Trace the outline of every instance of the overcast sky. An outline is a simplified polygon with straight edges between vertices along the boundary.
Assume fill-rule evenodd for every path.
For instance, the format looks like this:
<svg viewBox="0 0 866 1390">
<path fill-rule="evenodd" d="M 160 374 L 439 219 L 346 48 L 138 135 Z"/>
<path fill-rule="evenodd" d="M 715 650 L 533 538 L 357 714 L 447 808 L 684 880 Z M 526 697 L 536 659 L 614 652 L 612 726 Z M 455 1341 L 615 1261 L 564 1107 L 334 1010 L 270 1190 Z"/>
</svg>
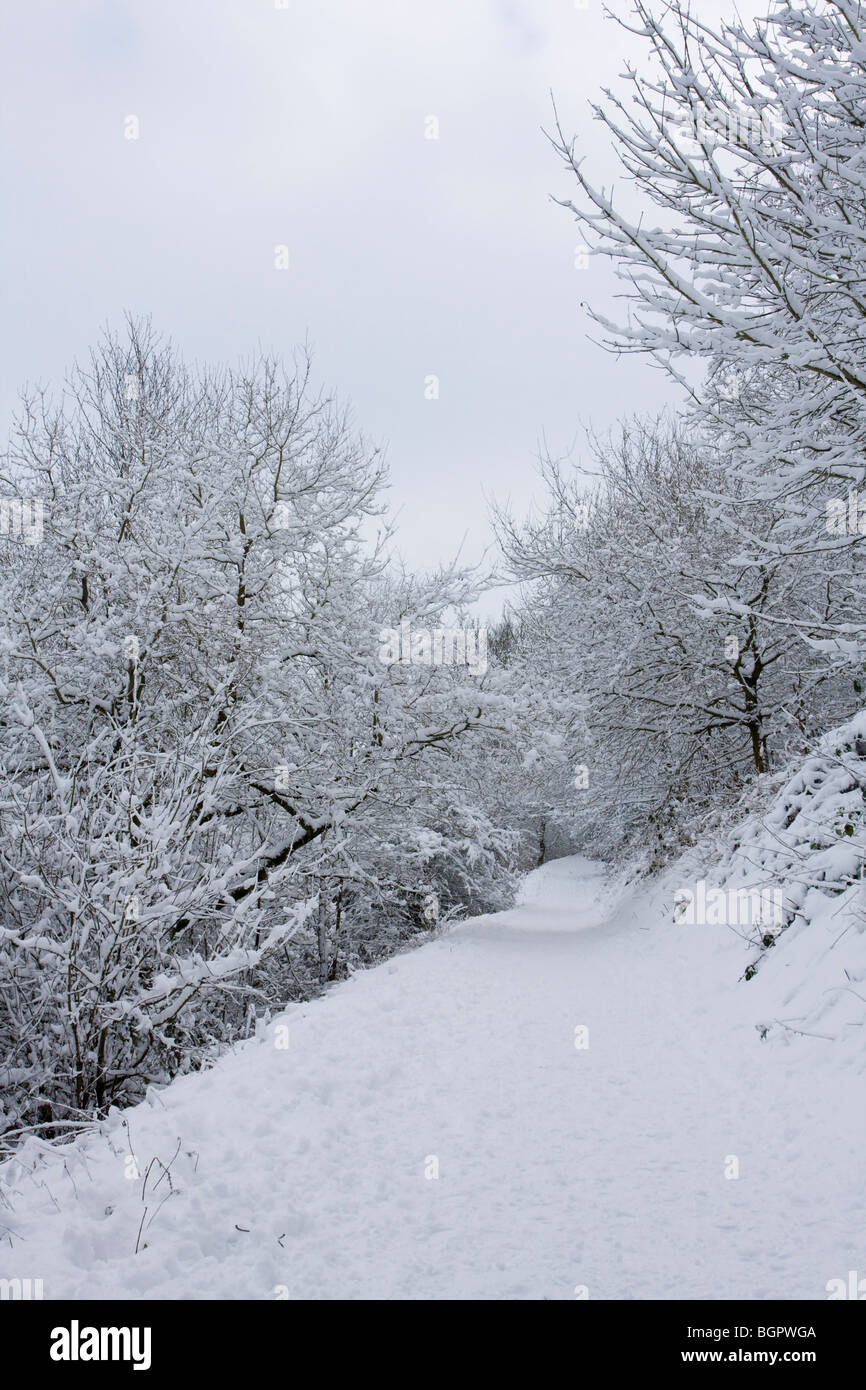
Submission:
<svg viewBox="0 0 866 1390">
<path fill-rule="evenodd" d="M 542 431 L 555 450 L 566 448 L 584 423 L 605 428 L 626 410 L 648 410 L 673 397 L 662 376 L 641 359 L 615 359 L 591 342 L 581 299 L 609 309 L 615 282 L 605 265 L 575 270 L 576 225 L 550 196 L 571 196 L 572 185 L 541 130 L 551 126 L 550 90 L 599 180 L 610 183 L 618 166 L 587 104 L 642 50 L 590 0 L 586 10 L 564 0 L 286 0 L 137 0 L 7 0 L 2 32 L 3 318 L 0 397 L 5 431 L 20 383 L 59 380 L 71 358 L 84 355 L 105 322 L 120 326 L 124 310 L 146 314 L 192 358 L 235 361 L 260 347 L 286 354 L 307 337 L 314 347 L 318 377 L 352 403 L 358 427 L 387 448 L 403 553 L 413 566 L 449 559 L 465 537 L 464 557 L 476 560 L 490 539 L 485 493 L 525 510 L 535 489 L 534 456 Z M 425 378 L 439 376 L 439 400 L 425 400 Z M 275 246 L 288 246 L 289 270 L 275 268 Z M 728 9 L 723 0 L 701 0 L 702 9 Z M 628 15 L 628 0 L 612 0 L 615 13 Z"/>
</svg>

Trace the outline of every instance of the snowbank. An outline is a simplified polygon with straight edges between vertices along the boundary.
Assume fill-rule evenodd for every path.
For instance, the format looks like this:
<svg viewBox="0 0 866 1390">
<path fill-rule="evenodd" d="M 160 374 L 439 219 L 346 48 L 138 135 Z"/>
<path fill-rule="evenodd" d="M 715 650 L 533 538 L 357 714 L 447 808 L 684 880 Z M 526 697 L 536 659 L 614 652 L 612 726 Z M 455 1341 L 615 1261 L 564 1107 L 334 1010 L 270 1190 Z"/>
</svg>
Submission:
<svg viewBox="0 0 866 1390">
<path fill-rule="evenodd" d="M 674 896 L 673 917 L 684 915 L 678 906 L 704 877 L 707 893 L 714 889 L 728 897 L 763 891 L 781 904 L 780 921 L 728 919 L 727 927 L 742 948 L 731 960 L 744 982 L 743 994 L 760 1035 L 770 1041 L 799 1036 L 815 1039 L 818 1046 L 836 1041 L 838 1059 L 861 1069 L 866 1061 L 866 888 L 862 874 L 866 850 L 866 711 L 825 736 L 812 755 L 804 759 L 760 812 L 752 813 L 729 833 L 725 846 L 705 841 L 664 875 L 664 893 Z"/>
</svg>

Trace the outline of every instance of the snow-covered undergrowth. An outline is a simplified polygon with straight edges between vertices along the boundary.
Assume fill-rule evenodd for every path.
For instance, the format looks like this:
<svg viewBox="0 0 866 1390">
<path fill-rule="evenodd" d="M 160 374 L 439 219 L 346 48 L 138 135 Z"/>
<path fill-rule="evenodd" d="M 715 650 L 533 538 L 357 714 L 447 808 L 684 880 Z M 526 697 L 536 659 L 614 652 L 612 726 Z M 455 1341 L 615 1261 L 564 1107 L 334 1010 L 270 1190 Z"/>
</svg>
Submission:
<svg viewBox="0 0 866 1390">
<path fill-rule="evenodd" d="M 744 994 L 761 1035 L 769 1040 L 799 1035 L 841 1044 L 835 1053 L 862 1067 L 866 1034 L 866 893 L 862 872 L 866 853 L 866 711 L 825 735 L 813 753 L 784 778 L 760 809 L 735 826 L 721 850 L 716 835 L 682 858 L 664 877 L 665 891 L 674 897 L 673 915 L 683 922 L 696 916 L 699 895 L 709 922 L 715 914 L 739 940 Z M 763 911 L 756 911 L 761 891 Z"/>
</svg>

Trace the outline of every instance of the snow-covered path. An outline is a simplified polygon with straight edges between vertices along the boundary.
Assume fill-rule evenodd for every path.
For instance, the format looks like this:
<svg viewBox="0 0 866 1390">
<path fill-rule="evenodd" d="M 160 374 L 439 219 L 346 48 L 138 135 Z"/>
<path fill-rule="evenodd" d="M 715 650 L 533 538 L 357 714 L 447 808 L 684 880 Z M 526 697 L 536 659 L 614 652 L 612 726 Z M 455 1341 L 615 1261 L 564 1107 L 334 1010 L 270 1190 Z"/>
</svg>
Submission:
<svg viewBox="0 0 866 1390">
<path fill-rule="evenodd" d="M 9 1210 L 0 1200 L 0 1219 L 14 1234 L 0 1245 L 0 1277 L 43 1277 L 46 1298 L 574 1298 L 583 1285 L 591 1298 L 825 1298 L 826 1281 L 865 1265 L 861 1078 L 829 1067 L 824 1043 L 801 1040 L 781 1049 L 759 1042 L 737 977 L 736 944 L 661 920 L 633 897 L 616 903 L 602 874 L 587 862 L 568 858 L 530 875 L 520 908 L 467 923 L 284 1014 L 289 1047 L 275 1023 L 208 1073 L 182 1079 L 63 1153 L 27 1151 L 34 1177 L 7 1167 Z M 143 1172 L 155 1155 L 168 1165 L 180 1141 L 169 1184 L 154 1163 L 142 1202 Z M 578 1027 L 589 1028 L 589 1047 L 574 1046 Z M 131 1148 L 142 1175 L 129 1178 Z"/>
</svg>

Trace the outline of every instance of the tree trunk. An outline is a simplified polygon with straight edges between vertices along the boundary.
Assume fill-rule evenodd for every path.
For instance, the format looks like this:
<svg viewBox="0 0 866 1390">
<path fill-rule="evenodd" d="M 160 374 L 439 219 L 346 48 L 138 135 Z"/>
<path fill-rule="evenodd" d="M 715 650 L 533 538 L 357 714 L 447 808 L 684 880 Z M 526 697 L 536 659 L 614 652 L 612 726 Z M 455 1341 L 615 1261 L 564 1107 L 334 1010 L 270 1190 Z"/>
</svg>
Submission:
<svg viewBox="0 0 866 1390">
<path fill-rule="evenodd" d="M 319 976 L 321 983 L 327 983 L 330 968 L 328 923 L 329 909 L 329 904 L 325 881 L 320 881 L 317 929 L 318 942 Z"/>
</svg>

